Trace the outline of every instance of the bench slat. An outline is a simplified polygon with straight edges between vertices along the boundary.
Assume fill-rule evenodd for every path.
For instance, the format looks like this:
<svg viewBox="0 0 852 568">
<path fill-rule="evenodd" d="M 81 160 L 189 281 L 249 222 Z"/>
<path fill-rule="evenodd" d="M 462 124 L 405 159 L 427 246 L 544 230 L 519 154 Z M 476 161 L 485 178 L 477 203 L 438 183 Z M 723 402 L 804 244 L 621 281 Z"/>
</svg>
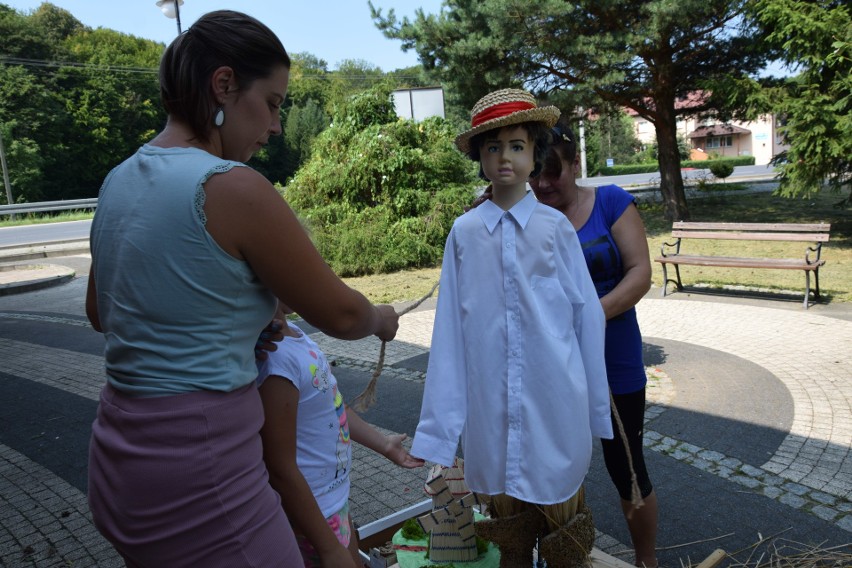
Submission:
<svg viewBox="0 0 852 568">
<path fill-rule="evenodd" d="M 672 230 L 672 236 L 678 238 L 712 239 L 727 240 L 741 240 L 782 241 L 807 242 L 829 242 L 829 233 L 780 233 L 758 232 L 738 232 L 683 230 Z"/>
<path fill-rule="evenodd" d="M 654 260 L 660 263 L 686 265 L 704 266 L 754 268 L 783 269 L 808 270 L 813 271 L 825 264 L 825 260 L 821 260 L 808 264 L 802 259 L 749 258 L 737 257 L 726 257 L 691 255 L 677 255 L 658 257 Z"/>
<path fill-rule="evenodd" d="M 830 232 L 830 223 L 814 223 L 810 224 L 788 223 L 742 223 L 720 222 L 690 222 L 678 221 L 673 223 L 672 229 L 717 230 L 740 231 L 759 231 L 766 232 L 773 231 L 796 232 L 822 232 L 826 233 Z"/>
</svg>

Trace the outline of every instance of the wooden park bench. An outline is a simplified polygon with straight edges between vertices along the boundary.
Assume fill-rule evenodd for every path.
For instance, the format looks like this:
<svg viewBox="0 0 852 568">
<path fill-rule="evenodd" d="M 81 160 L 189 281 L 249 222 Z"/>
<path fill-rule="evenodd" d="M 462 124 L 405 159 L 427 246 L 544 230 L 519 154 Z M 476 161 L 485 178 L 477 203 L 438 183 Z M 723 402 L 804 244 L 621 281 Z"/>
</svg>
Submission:
<svg viewBox="0 0 852 568">
<path fill-rule="evenodd" d="M 676 238 L 675 243 L 664 242 L 661 248 L 661 255 L 654 260 L 661 263 L 663 271 L 663 286 L 662 295 L 665 296 L 668 283 L 673 282 L 679 291 L 683 290 L 679 266 L 684 265 L 716 267 L 799 270 L 805 271 L 805 283 L 804 308 L 808 309 L 811 289 L 809 275 L 814 274 L 814 300 L 820 299 L 819 288 L 818 270 L 826 261 L 820 258 L 822 244 L 829 241 L 830 224 L 824 223 L 807 224 L 791 223 L 731 223 L 685 222 L 673 222 L 672 237 Z M 684 239 L 699 239 L 759 241 L 808 242 L 812 244 L 806 248 L 804 257 L 796 258 L 764 258 L 682 254 L 681 247 Z M 668 279 L 667 265 L 674 265 L 677 280 Z"/>
</svg>

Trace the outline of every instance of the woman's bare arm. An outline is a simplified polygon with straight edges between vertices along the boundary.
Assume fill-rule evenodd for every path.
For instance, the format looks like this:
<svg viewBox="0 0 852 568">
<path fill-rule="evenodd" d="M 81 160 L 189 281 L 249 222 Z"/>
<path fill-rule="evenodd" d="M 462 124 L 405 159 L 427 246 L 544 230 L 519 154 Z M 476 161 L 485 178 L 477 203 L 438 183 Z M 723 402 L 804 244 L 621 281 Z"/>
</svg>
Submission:
<svg viewBox="0 0 852 568">
<path fill-rule="evenodd" d="M 621 255 L 624 272 L 623 278 L 613 290 L 601 298 L 601 301 L 607 321 L 635 306 L 650 288 L 651 282 L 651 268 L 646 233 L 638 209 L 632 204 L 625 209 L 621 216 L 612 227 L 612 235 Z"/>
<path fill-rule="evenodd" d="M 246 260 L 263 283 L 309 323 L 331 336 L 344 339 L 356 339 L 375 334 L 386 341 L 395 336 L 398 325 L 398 316 L 391 306 L 373 306 L 363 295 L 342 282 L 321 257 L 290 207 L 265 178 L 250 168 L 234 168 L 228 172 L 211 177 L 205 185 L 207 196 L 205 207 L 208 231 L 222 248 L 234 257 Z"/>
</svg>

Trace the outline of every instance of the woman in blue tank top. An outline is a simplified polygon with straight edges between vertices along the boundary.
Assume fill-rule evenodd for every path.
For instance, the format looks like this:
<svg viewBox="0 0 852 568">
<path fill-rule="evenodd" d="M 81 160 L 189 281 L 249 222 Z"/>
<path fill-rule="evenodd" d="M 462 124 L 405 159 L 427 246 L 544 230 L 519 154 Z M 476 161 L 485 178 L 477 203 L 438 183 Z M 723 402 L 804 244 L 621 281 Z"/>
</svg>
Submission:
<svg viewBox="0 0 852 568">
<path fill-rule="evenodd" d="M 645 465 L 642 440 L 643 436 L 646 376 L 642 356 L 642 340 L 634 306 L 650 288 L 651 270 L 645 231 L 633 196 L 619 186 L 582 187 L 575 182 L 579 165 L 575 135 L 562 119 L 553 130 L 553 144 L 542 173 L 530 182 L 538 200 L 564 213 L 577 231 L 588 267 L 607 319 L 605 353 L 607 374 L 616 409 L 625 429 L 633 465 L 644 505 L 638 508 L 632 505 L 630 467 L 621 437 L 617 435 L 611 440 L 601 440 L 607 469 L 620 495 L 622 507 L 634 547 L 636 566 L 657 567 L 655 550 L 658 512 L 657 499 Z"/>
<path fill-rule="evenodd" d="M 345 285 L 323 261 L 286 202 L 264 176 L 242 164 L 281 131 L 280 110 L 288 88 L 290 60 L 280 40 L 264 24 L 245 14 L 223 10 L 205 14 L 165 50 L 160 65 L 161 99 L 169 117 L 164 129 L 108 175 L 102 187 L 91 234 L 92 264 L 85 308 L 93 327 L 105 335 L 106 385 L 102 392 L 90 445 L 88 498 L 95 525 L 133 567 L 301 567 L 301 556 L 278 495 L 269 485 L 259 432 L 265 418 L 255 382 L 254 345 L 280 298 L 312 325 L 335 337 L 352 340 L 374 334 L 387 341 L 394 338 L 399 320 L 391 305 L 374 306 L 361 294 Z M 355 566 L 348 556 L 338 566 Z"/>
</svg>

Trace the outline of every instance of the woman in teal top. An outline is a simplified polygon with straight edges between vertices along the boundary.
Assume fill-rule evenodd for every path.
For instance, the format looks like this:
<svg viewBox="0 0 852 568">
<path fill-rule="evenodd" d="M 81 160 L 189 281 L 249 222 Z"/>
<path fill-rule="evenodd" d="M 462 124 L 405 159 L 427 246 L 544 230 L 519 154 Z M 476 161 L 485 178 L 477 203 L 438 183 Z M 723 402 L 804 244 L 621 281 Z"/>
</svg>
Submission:
<svg viewBox="0 0 852 568">
<path fill-rule="evenodd" d="M 356 339 L 374 334 L 387 341 L 394 337 L 399 319 L 391 306 L 375 306 L 337 278 L 317 252 L 290 208 L 267 179 L 243 163 L 281 131 L 280 110 L 288 87 L 290 59 L 277 37 L 256 19 L 233 11 L 216 11 L 203 16 L 165 50 L 160 67 L 161 98 L 169 117 L 165 129 L 109 174 L 103 185 L 91 233 L 92 262 L 86 306 L 91 325 L 105 336 L 106 378 L 90 443 L 89 500 L 95 524 L 131 566 L 173 567 L 298 566 L 301 558 L 277 494 L 269 487 L 259 435 L 264 416 L 255 384 L 254 345 L 280 297 L 312 325 L 337 338 Z"/>
</svg>

